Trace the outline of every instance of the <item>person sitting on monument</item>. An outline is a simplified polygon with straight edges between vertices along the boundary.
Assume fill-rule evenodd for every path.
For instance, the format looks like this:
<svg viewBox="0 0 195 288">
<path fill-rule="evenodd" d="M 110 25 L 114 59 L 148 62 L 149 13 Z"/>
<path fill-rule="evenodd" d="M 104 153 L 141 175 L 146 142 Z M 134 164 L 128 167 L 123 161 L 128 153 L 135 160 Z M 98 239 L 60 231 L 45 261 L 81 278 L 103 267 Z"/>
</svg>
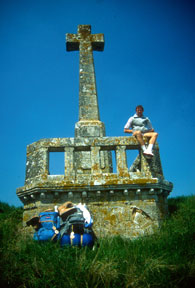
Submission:
<svg viewBox="0 0 195 288">
<path fill-rule="evenodd" d="M 146 156 L 153 157 L 154 155 L 152 151 L 155 143 L 158 136 L 158 133 L 154 131 L 154 130 L 150 121 L 149 118 L 144 116 L 143 113 L 144 109 L 142 105 L 138 105 L 136 108 L 136 112 L 133 116 L 129 118 L 125 126 L 124 127 L 124 132 L 127 133 L 133 133 L 133 136 L 135 136 L 140 145 L 144 155 Z M 146 148 L 143 137 L 149 138 L 149 143 L 147 147 L 148 148 Z"/>
</svg>

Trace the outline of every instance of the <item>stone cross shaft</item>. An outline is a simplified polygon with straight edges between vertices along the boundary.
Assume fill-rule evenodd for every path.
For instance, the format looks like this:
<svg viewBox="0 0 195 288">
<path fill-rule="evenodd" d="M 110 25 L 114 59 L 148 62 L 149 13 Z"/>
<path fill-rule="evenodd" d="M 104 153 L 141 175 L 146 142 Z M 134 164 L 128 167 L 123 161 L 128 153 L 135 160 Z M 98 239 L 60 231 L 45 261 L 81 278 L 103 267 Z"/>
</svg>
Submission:
<svg viewBox="0 0 195 288">
<path fill-rule="evenodd" d="M 79 79 L 79 121 L 84 120 L 100 120 L 96 85 L 95 74 L 93 56 L 93 50 L 98 51 L 103 51 L 104 47 L 104 34 L 91 34 L 91 25 L 78 25 L 78 34 L 66 34 L 66 45 L 67 51 L 76 51 L 74 50 L 80 51 Z"/>
</svg>

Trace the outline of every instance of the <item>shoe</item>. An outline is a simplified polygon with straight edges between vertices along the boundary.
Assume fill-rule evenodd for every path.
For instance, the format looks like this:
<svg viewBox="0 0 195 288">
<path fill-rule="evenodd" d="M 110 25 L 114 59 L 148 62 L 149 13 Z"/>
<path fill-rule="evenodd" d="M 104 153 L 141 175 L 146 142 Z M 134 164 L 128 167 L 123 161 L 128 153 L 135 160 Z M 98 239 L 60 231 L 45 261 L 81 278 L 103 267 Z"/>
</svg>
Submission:
<svg viewBox="0 0 195 288">
<path fill-rule="evenodd" d="M 155 155 L 150 151 L 145 150 L 143 153 L 145 156 L 153 157 Z"/>
</svg>

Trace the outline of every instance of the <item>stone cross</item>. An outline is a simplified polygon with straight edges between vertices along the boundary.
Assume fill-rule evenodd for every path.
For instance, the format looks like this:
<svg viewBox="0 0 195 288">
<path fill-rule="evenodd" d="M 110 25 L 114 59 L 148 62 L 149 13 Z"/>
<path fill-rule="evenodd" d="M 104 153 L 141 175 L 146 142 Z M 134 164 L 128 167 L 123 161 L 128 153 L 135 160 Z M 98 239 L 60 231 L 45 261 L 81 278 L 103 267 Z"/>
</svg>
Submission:
<svg viewBox="0 0 195 288">
<path fill-rule="evenodd" d="M 100 120 L 96 85 L 95 74 L 93 56 L 93 50 L 98 51 L 103 51 L 104 47 L 104 34 L 91 34 L 91 25 L 78 25 L 78 34 L 66 34 L 66 45 L 67 51 L 76 51 L 74 50 L 80 51 L 79 79 L 79 121 L 86 120 Z"/>
</svg>

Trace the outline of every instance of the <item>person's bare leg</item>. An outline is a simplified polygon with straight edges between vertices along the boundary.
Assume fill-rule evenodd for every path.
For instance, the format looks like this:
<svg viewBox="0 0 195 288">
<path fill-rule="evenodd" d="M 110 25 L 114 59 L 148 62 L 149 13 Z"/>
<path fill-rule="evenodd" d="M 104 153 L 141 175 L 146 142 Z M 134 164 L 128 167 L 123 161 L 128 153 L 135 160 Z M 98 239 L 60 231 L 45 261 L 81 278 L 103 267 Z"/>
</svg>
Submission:
<svg viewBox="0 0 195 288">
<path fill-rule="evenodd" d="M 139 131 L 135 131 L 133 134 L 133 136 L 135 136 L 137 140 L 141 146 L 141 147 L 144 153 L 146 151 L 146 147 L 144 142 L 142 133 Z"/>
<path fill-rule="evenodd" d="M 149 144 L 153 144 L 154 145 L 158 136 L 158 133 L 156 132 L 147 132 L 149 133 L 145 133 L 144 136 L 150 138 L 149 143 Z"/>
<path fill-rule="evenodd" d="M 145 133 L 144 136 L 148 138 L 150 138 L 148 148 L 147 146 L 146 154 L 148 154 L 152 156 L 153 156 L 152 150 L 158 136 L 158 133 L 154 132 L 147 132 L 149 133 Z"/>
<path fill-rule="evenodd" d="M 134 135 L 138 141 L 140 145 L 145 145 L 142 134 L 140 131 L 136 131 L 133 133 L 133 137 Z"/>
</svg>

